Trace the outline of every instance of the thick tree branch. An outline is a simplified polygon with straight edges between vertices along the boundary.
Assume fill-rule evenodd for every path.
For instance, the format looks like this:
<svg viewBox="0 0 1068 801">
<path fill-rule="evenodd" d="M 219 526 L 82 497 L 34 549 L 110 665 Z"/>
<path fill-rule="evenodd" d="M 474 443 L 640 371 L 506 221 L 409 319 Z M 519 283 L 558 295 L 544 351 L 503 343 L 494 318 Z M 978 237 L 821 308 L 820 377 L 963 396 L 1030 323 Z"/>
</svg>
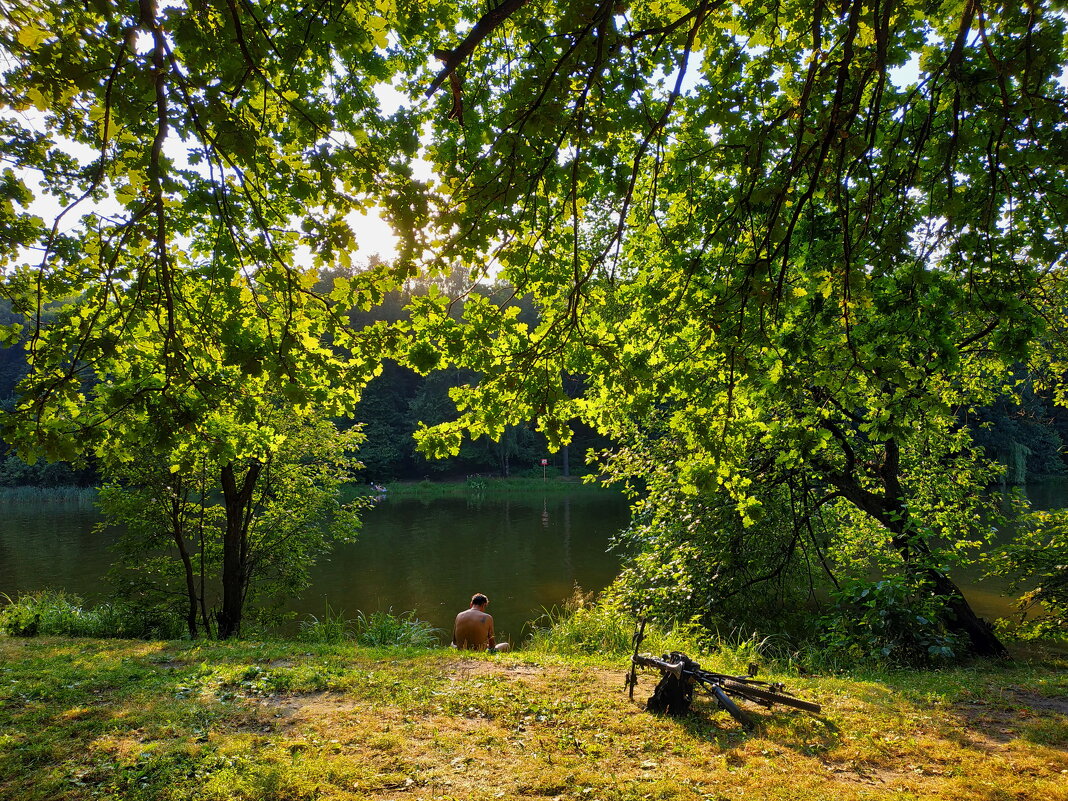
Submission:
<svg viewBox="0 0 1068 801">
<path fill-rule="evenodd" d="M 435 78 L 426 92 L 427 97 L 432 96 L 445 80 L 451 76 L 462 62 L 471 54 L 480 42 L 508 19 L 513 13 L 526 4 L 529 0 L 504 0 L 500 4 L 483 15 L 460 44 L 452 50 L 439 50 L 434 54 L 444 62 L 444 66 Z"/>
</svg>

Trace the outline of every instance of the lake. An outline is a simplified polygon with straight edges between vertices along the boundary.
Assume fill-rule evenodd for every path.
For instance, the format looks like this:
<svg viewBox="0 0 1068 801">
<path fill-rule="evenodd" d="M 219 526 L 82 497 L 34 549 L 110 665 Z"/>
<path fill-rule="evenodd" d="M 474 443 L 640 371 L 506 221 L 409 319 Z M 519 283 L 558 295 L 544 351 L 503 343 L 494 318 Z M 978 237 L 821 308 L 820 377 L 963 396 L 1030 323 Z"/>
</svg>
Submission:
<svg viewBox="0 0 1068 801">
<path fill-rule="evenodd" d="M 452 620 L 476 591 L 488 595 L 498 634 L 521 640 L 525 623 L 567 598 L 576 584 L 587 590 L 600 590 L 610 582 L 618 569 L 619 559 L 606 551 L 611 537 L 628 523 L 629 513 L 621 494 L 580 490 L 569 494 L 555 492 L 544 497 L 494 496 L 475 498 L 385 499 L 365 514 L 358 541 L 341 545 L 313 568 L 311 588 L 287 607 L 294 611 L 322 616 L 327 604 L 354 617 L 357 610 L 415 611 L 417 616 L 451 632 Z M 71 591 L 91 602 L 102 599 L 109 589 L 102 579 L 110 566 L 113 535 L 92 532 L 100 517 L 91 504 L 59 503 L 43 505 L 0 504 L 0 592 L 13 597 L 20 592 L 47 588 Z"/>
<path fill-rule="evenodd" d="M 498 633 L 515 642 L 523 638 L 525 624 L 570 595 L 575 584 L 587 591 L 598 591 L 609 583 L 618 569 L 619 557 L 606 551 L 612 535 L 626 525 L 629 517 L 624 499 L 616 493 L 582 491 L 534 496 L 488 496 L 481 498 L 385 499 L 366 513 L 359 540 L 339 547 L 313 569 L 313 586 L 288 606 L 292 611 L 322 615 L 327 605 L 355 617 L 356 610 L 412 611 L 442 630 L 451 630 L 452 619 L 476 591 L 488 594 Z M 12 596 L 24 591 L 48 588 L 69 590 L 91 602 L 102 599 L 108 588 L 101 580 L 110 565 L 112 536 L 92 532 L 100 516 L 90 504 L 54 504 L 41 505 L 0 504 L 0 592 Z M 986 617 L 1006 616 L 1013 610 L 1002 585 L 965 575 L 957 577 L 978 613 Z M 1026 491 L 1035 509 L 1068 506 L 1068 479 L 1029 486 Z"/>
</svg>

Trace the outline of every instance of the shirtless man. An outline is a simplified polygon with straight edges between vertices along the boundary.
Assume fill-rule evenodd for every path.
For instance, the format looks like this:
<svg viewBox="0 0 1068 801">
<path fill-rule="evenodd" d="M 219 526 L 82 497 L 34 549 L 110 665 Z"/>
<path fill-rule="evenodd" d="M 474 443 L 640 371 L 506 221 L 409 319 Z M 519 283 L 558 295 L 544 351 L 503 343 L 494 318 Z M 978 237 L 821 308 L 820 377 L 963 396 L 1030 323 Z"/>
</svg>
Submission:
<svg viewBox="0 0 1068 801">
<path fill-rule="evenodd" d="M 453 640 L 452 645 L 457 648 L 472 650 L 490 650 L 501 652 L 511 650 L 508 642 L 496 643 L 494 634 L 493 619 L 485 610 L 489 600 L 483 593 L 477 593 L 471 599 L 470 608 L 459 613 L 455 619 Z"/>
</svg>

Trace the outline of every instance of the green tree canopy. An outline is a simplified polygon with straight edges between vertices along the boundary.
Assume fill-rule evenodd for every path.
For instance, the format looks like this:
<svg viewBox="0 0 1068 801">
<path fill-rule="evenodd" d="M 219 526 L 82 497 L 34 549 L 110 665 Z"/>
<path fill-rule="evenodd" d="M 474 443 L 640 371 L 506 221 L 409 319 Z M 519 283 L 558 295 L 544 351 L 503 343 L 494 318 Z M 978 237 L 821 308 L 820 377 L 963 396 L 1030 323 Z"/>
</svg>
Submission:
<svg viewBox="0 0 1068 801">
<path fill-rule="evenodd" d="M 354 407 L 360 385 L 376 371 L 384 334 L 379 327 L 353 332 L 343 325 L 347 306 L 377 303 L 395 278 L 385 266 L 335 284 L 333 300 L 314 294 L 318 265 L 346 263 L 355 244 L 352 214 L 380 202 L 406 232 L 410 252 L 424 199 L 406 164 L 418 144 L 404 112 L 383 116 L 375 91 L 406 64 L 387 49 L 387 30 L 396 38 L 418 30 L 421 22 L 396 3 L 174 3 L 138 2 L 13 2 L 5 5 L 0 45 L 4 55 L 0 139 L 6 164 L 0 264 L 4 270 L 3 294 L 26 322 L 30 372 L 9 437 L 52 458 L 70 457 L 87 446 L 112 452 L 130 445 L 111 422 L 121 410 L 152 418 L 177 449 L 183 431 L 229 391 L 227 371 L 279 388 L 296 408 L 313 402 L 336 414 Z M 250 423 L 237 403 L 230 413 Z M 410 20 L 404 30 L 394 24 L 398 15 Z M 62 305 L 57 321 L 44 317 Z"/>
<path fill-rule="evenodd" d="M 84 445 L 121 452 L 120 411 L 165 420 L 179 454 L 185 418 L 203 422 L 220 370 L 279 384 L 294 407 L 351 408 L 361 384 L 408 333 L 404 362 L 421 373 L 450 364 L 481 376 L 459 399 L 460 418 L 422 432 L 428 453 L 456 452 L 463 433 L 497 436 L 531 418 L 554 446 L 567 443 L 574 418 L 629 444 L 678 485 L 665 499 L 715 493 L 732 505 L 743 528 L 760 524 L 770 487 L 792 486 L 847 527 L 879 537 L 908 574 L 941 596 L 977 651 L 1000 650 L 947 578 L 934 533 L 975 528 L 973 492 L 987 474 L 959 423 L 968 409 L 1011 387 L 1009 365 L 1064 375 L 1065 130 L 1065 17 L 1060 2 L 990 5 L 974 0 L 848 0 L 844 4 L 699 0 L 505 0 L 488 9 L 484 3 L 216 2 L 134 3 L 8 3 L 0 38 L 3 55 L 3 224 L 4 294 L 29 322 L 31 371 L 12 430 L 20 441 L 59 456 Z M 373 305 L 422 261 L 438 276 L 497 274 L 539 306 L 536 323 L 486 295 L 432 291 L 412 299 L 409 322 L 341 331 L 342 308 Z M 335 280 L 329 303 L 314 293 L 316 263 L 343 268 L 354 238 L 348 214 L 377 201 L 403 238 L 398 262 Z M 384 115 L 375 92 L 388 83 L 432 98 Z M 63 210 L 47 225 L 29 209 L 36 194 L 52 195 Z M 411 178 L 416 153 L 436 170 L 428 185 Z M 64 302 L 59 324 L 41 327 L 43 313 Z M 565 391 L 574 376 L 584 377 L 581 393 Z"/>
<path fill-rule="evenodd" d="M 1063 361 L 1063 281 L 1065 244 L 1065 19 L 1055 3 L 989 6 L 974 0 L 891 4 L 868 0 L 843 3 L 579 2 L 559 4 L 507 2 L 445 55 L 453 115 L 462 100 L 463 126 L 440 115 L 432 153 L 452 202 L 439 217 L 448 257 L 482 264 L 491 252 L 502 274 L 538 301 L 543 319 L 532 329 L 482 306 L 460 322 L 421 308 L 426 338 L 459 364 L 476 365 L 487 376 L 462 402 L 461 420 L 424 433 L 425 449 L 454 451 L 460 432 L 499 432 L 503 423 L 530 416 L 558 443 L 567 441 L 569 419 L 585 419 L 661 462 L 682 497 L 718 492 L 732 504 L 743 526 L 760 525 L 765 487 L 792 484 L 808 500 L 802 518 L 835 507 L 837 519 L 867 532 L 871 548 L 887 547 L 910 574 L 946 599 L 953 623 L 981 653 L 1002 651 L 945 575 L 946 555 L 934 547 L 936 531 L 967 539 L 980 528 L 973 497 L 989 476 L 958 423 L 969 408 L 1013 387 L 1015 362 L 1041 369 L 1051 353 Z M 568 373 L 589 377 L 582 397 L 570 399 L 560 387 Z"/>
</svg>

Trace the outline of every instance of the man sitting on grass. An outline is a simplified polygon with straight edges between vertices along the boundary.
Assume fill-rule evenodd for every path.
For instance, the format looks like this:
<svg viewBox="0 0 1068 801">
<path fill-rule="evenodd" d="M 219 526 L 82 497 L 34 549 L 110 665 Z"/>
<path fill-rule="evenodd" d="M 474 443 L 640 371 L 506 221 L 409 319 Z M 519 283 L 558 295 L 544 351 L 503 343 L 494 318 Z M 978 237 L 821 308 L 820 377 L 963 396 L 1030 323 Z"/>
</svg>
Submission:
<svg viewBox="0 0 1068 801">
<path fill-rule="evenodd" d="M 492 616 L 485 612 L 488 601 L 487 595 L 476 593 L 471 599 L 470 608 L 459 613 L 455 620 L 452 645 L 457 648 L 471 650 L 487 650 L 495 652 L 503 652 L 511 650 L 508 642 L 496 643 Z"/>
</svg>

